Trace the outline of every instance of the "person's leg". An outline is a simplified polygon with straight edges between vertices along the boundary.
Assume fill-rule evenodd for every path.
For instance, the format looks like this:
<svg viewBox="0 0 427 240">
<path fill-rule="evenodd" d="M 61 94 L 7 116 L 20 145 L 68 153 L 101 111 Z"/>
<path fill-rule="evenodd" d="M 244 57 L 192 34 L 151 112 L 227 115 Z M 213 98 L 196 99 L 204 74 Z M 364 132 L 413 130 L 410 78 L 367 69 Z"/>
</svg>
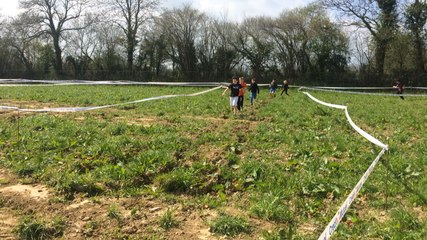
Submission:
<svg viewBox="0 0 427 240">
<path fill-rule="evenodd" d="M 282 96 L 285 91 L 285 89 L 283 89 L 280 95 Z"/>
<path fill-rule="evenodd" d="M 255 94 L 251 93 L 250 94 L 250 103 L 252 107 L 253 103 L 253 98 L 254 100 L 253 95 Z"/>
<path fill-rule="evenodd" d="M 242 100 L 242 96 L 240 96 L 238 97 L 237 108 L 240 112 L 241 110 Z"/>
</svg>

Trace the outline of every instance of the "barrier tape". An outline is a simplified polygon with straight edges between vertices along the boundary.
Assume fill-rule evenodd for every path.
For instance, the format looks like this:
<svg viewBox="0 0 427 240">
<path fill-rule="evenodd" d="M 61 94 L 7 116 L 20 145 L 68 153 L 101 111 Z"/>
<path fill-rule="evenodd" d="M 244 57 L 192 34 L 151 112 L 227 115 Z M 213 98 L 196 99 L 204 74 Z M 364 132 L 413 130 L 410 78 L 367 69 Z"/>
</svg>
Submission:
<svg viewBox="0 0 427 240">
<path fill-rule="evenodd" d="M 58 86 L 81 85 L 133 85 L 156 86 L 181 86 L 204 87 L 213 87 L 223 85 L 227 83 L 211 82 L 147 82 L 125 81 L 96 81 L 74 80 L 38 80 L 16 79 L 0 79 L 0 86 L 7 87 L 11 87 L 26 86 L 24 87 L 33 86 Z"/>
<path fill-rule="evenodd" d="M 320 104 L 333 108 L 340 109 L 344 110 L 347 119 L 351 126 L 361 135 L 369 141 L 374 144 L 382 148 L 382 150 L 371 164 L 370 166 L 363 175 L 358 182 L 346 199 L 341 205 L 336 213 L 317 240 L 328 240 L 332 235 L 336 229 L 352 203 L 369 176 L 372 172 L 382 155 L 388 150 L 388 146 L 377 139 L 363 130 L 354 123 L 349 115 L 347 106 L 328 103 L 322 101 L 314 97 L 310 94 L 306 92 L 302 92 L 314 101 Z"/>
<path fill-rule="evenodd" d="M 346 199 L 322 233 L 319 237 L 318 240 L 328 240 L 336 229 L 344 216 L 346 212 L 356 197 L 364 183 L 365 183 L 367 179 L 372 172 L 382 155 L 385 153 L 386 149 L 384 148 L 378 155 L 363 175 L 362 177 L 353 189 Z"/>
<path fill-rule="evenodd" d="M 168 95 L 153 97 L 122 103 L 107 105 L 100 106 L 84 107 L 72 107 L 54 108 L 32 109 L 21 109 L 17 107 L 5 106 L 0 106 L 0 109 L 11 110 L 15 110 L 25 112 L 58 112 L 62 113 L 69 112 L 73 112 L 88 111 L 114 107 L 143 102 L 155 100 L 172 98 L 179 97 L 191 97 L 201 95 L 221 88 L 223 87 L 219 86 L 214 88 L 199 92 L 190 94 L 186 94 Z"/>
<path fill-rule="evenodd" d="M 307 87 L 302 87 L 302 89 L 312 90 L 316 91 L 333 92 L 339 93 L 354 94 L 362 95 L 381 96 L 390 96 L 397 97 L 395 96 L 412 97 L 427 97 L 427 94 L 403 94 L 383 93 L 374 93 L 364 92 L 348 91 L 336 90 L 332 90 L 335 88 L 331 88 Z M 413 89 L 420 90 L 424 90 L 423 88 L 419 87 L 413 87 L 405 89 Z M 390 89 L 388 88 L 377 88 L 380 89 Z M 344 89 L 346 88 L 341 88 Z M 352 88 L 347 88 L 350 89 Z M 363 88 L 358 88 L 361 89 Z"/>
<path fill-rule="evenodd" d="M 387 150 L 388 150 L 388 146 L 377 139 L 363 130 L 354 123 L 350 117 L 349 112 L 348 114 L 347 106 L 332 104 L 321 101 L 317 99 L 310 94 L 306 92 L 302 92 L 305 94 L 314 101 L 320 104 L 330 107 L 345 110 L 345 114 L 347 119 L 352 127 L 361 135 L 367 139 L 367 140 L 376 145 Z"/>
</svg>

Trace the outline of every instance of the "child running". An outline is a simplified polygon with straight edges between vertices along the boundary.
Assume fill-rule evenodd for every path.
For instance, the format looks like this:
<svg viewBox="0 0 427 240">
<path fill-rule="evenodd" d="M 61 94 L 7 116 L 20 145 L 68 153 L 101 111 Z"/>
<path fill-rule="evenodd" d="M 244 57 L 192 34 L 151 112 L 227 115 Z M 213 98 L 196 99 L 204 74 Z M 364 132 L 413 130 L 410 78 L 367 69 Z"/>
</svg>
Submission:
<svg viewBox="0 0 427 240">
<path fill-rule="evenodd" d="M 252 107 L 253 105 L 253 103 L 257 96 L 258 93 L 259 95 L 259 88 L 255 78 L 252 78 L 251 80 L 251 84 L 249 89 L 250 91 L 250 101 Z"/>
<path fill-rule="evenodd" d="M 238 111 L 237 106 L 238 101 L 239 91 L 242 87 L 238 82 L 238 81 L 237 77 L 233 77 L 232 80 L 232 84 L 231 84 L 226 88 L 222 94 L 223 96 L 229 88 L 231 90 L 230 97 L 230 103 L 231 109 L 234 115 L 236 115 L 237 111 Z"/>
<path fill-rule="evenodd" d="M 237 107 L 239 111 L 241 111 L 243 110 L 244 98 L 244 97 L 246 90 L 247 85 L 245 81 L 243 76 L 239 78 L 239 84 L 243 87 L 239 90 L 238 101 Z"/>
<path fill-rule="evenodd" d="M 403 101 L 404 99 L 404 97 L 400 94 L 403 94 L 404 86 L 404 84 L 400 81 L 398 79 L 393 87 L 394 88 L 398 89 L 397 90 L 397 94 L 401 96 L 400 97 Z"/>
<path fill-rule="evenodd" d="M 285 92 L 287 96 L 288 94 L 289 96 L 288 91 L 289 87 L 288 82 L 289 81 L 285 80 L 283 82 L 283 89 L 281 93 L 281 97 L 284 92 Z"/>
<path fill-rule="evenodd" d="M 271 97 L 275 97 L 276 95 L 277 84 L 275 80 L 276 79 L 273 79 L 270 84 L 270 95 Z"/>
</svg>

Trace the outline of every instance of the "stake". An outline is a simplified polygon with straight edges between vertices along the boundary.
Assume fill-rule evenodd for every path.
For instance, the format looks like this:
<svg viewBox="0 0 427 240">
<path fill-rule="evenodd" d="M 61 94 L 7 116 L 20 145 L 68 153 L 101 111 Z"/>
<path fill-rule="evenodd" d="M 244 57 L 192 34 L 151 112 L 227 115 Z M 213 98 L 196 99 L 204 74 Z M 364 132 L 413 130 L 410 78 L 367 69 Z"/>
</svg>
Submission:
<svg viewBox="0 0 427 240">
<path fill-rule="evenodd" d="M 387 157 L 385 161 L 386 170 L 386 174 L 385 191 L 385 207 L 387 211 L 388 208 L 388 186 L 389 170 L 389 157 Z M 387 154 L 388 156 L 391 154 Z"/>
<path fill-rule="evenodd" d="M 20 111 L 18 108 L 18 114 L 17 125 L 18 123 L 17 128 L 17 137 L 18 139 L 17 140 L 19 145 L 20 137 Z"/>
</svg>

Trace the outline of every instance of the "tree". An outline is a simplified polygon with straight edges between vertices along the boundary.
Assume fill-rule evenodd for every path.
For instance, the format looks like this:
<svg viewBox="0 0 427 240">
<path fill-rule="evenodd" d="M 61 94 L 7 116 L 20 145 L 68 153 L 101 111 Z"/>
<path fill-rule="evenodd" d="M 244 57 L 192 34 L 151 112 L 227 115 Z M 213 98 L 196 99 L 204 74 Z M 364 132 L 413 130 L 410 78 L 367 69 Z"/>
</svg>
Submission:
<svg viewBox="0 0 427 240">
<path fill-rule="evenodd" d="M 106 0 L 101 2 L 107 6 L 107 9 L 110 14 L 105 15 L 114 20 L 112 21 L 122 30 L 125 35 L 126 43 L 127 65 L 127 70 L 132 73 L 134 62 L 134 58 L 135 51 L 139 41 L 138 36 L 139 32 L 143 26 L 148 20 L 150 18 L 151 14 L 156 8 L 158 6 L 159 0 Z M 111 21 L 108 18 L 107 22 Z"/>
<path fill-rule="evenodd" d="M 350 0 L 323 0 L 323 3 L 327 6 L 338 11 L 344 16 L 350 17 L 351 23 L 349 24 L 359 27 L 366 28 L 372 36 L 376 46 L 375 57 L 376 68 L 380 78 L 384 75 L 384 63 L 387 49 L 393 38 L 397 29 L 397 15 L 396 11 L 397 7 L 397 0 L 356 0 L 358 1 Z"/>
<path fill-rule="evenodd" d="M 427 18 L 427 3 L 424 1 L 415 0 L 414 2 L 406 7 L 405 15 L 406 21 L 405 19 L 405 24 L 410 31 L 411 32 L 412 40 L 416 50 L 415 59 L 416 68 L 418 73 L 424 73 L 425 71 L 424 63 L 425 43 L 425 32 L 424 28 L 426 24 Z"/>
<path fill-rule="evenodd" d="M 184 76 L 190 80 L 196 79 L 197 66 L 196 41 L 199 37 L 202 28 L 207 19 L 206 15 L 187 5 L 180 9 L 166 10 L 159 19 L 159 23 L 162 27 L 163 32 L 168 39 L 167 41 L 169 46 L 169 55 L 174 64 L 178 65 L 181 72 Z"/>
<path fill-rule="evenodd" d="M 273 44 L 269 41 L 267 36 L 262 29 L 269 20 L 268 18 L 260 17 L 246 19 L 236 30 L 235 35 L 235 42 L 233 42 L 233 47 L 234 45 L 236 51 L 240 53 L 245 59 L 249 61 L 249 65 L 251 70 L 251 74 L 257 79 L 261 79 L 265 77 L 266 71 L 271 63 L 271 54 L 273 50 Z"/>
<path fill-rule="evenodd" d="M 38 34 L 41 30 L 39 25 L 34 25 L 35 19 L 31 16 L 25 14 L 21 14 L 16 17 L 6 24 L 5 29 L 5 38 L 8 44 L 16 51 L 17 55 L 21 62 L 24 66 L 28 75 L 33 76 L 35 75 L 34 68 L 35 58 L 36 52 L 34 48 L 35 42 L 37 42 Z"/>
<path fill-rule="evenodd" d="M 52 41 L 53 47 L 55 54 L 55 59 L 54 66 L 56 73 L 59 77 L 63 75 L 63 62 L 62 57 L 63 45 L 61 45 L 62 38 L 65 32 L 79 29 L 81 28 L 69 27 L 68 23 L 72 20 L 80 18 L 84 13 L 87 0 L 20 0 L 20 6 L 25 10 L 24 14 L 35 19 L 34 24 L 38 24 L 41 26 L 41 30 L 34 35 L 39 36 L 46 34 L 50 36 Z"/>
</svg>

